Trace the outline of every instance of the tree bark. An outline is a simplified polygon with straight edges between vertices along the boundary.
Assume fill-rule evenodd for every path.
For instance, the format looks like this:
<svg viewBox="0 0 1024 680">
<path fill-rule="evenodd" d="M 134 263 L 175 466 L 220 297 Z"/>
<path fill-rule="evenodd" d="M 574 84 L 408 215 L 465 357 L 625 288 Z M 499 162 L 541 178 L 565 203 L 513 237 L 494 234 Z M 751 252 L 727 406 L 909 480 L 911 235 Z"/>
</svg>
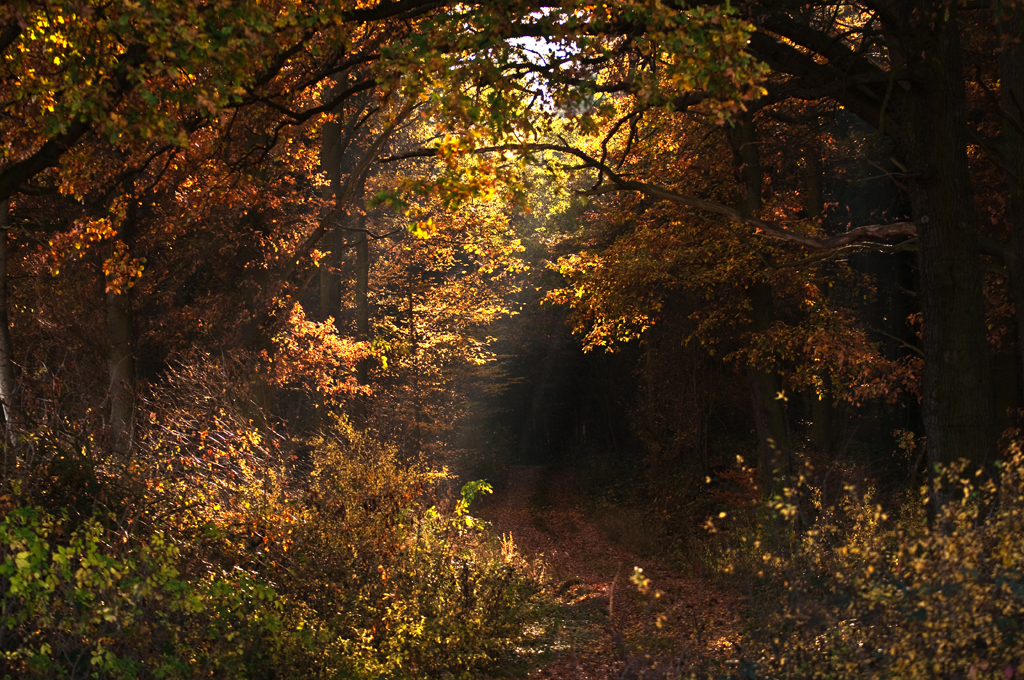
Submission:
<svg viewBox="0 0 1024 680">
<path fill-rule="evenodd" d="M 356 277 L 354 289 L 356 313 L 356 338 L 364 342 L 369 340 L 369 247 L 364 193 L 368 159 L 376 154 L 376 150 L 390 131 L 379 137 L 375 143 L 369 142 L 367 129 L 357 127 L 363 113 L 357 105 L 344 126 L 337 122 L 325 122 L 322 133 L 321 166 L 327 173 L 329 182 L 322 193 L 325 200 L 333 199 L 335 204 L 332 214 L 326 218 L 332 223 L 327 225 L 324 243 L 329 253 L 320 268 L 320 315 L 322 319 L 333 316 L 335 320 L 335 330 L 340 334 L 345 332 L 341 325 L 342 279 L 339 269 L 343 249 L 353 247 L 356 257 Z M 363 358 L 356 366 L 357 381 L 361 385 L 368 384 L 368 362 Z M 365 419 L 365 403 L 358 396 L 353 406 L 357 422 Z M 342 225 L 335 224 L 335 217 L 346 209 Z"/>
<path fill-rule="evenodd" d="M 1008 171 L 1009 215 L 1011 223 L 1011 244 L 1013 257 L 1009 267 L 1012 292 L 1016 310 L 1019 360 L 1020 370 L 1024 371 L 1024 126 L 1024 48 L 1019 41 L 1024 38 L 1024 12 L 1018 6 L 1007 7 L 1009 14 L 1000 32 L 1007 37 L 1000 54 L 1000 76 L 1003 122 L 1002 130 L 1004 159 Z M 1024 374 L 1021 379 L 1024 385 Z"/>
<path fill-rule="evenodd" d="M 319 274 L 319 316 L 321 321 L 333 315 L 337 326 L 341 304 L 341 277 L 338 270 L 341 260 L 341 252 L 344 244 L 341 232 L 333 226 L 327 224 L 323 242 L 327 253 L 321 264 Z M 342 125 L 337 121 L 326 121 L 322 128 L 320 169 L 326 173 L 328 182 L 322 188 L 322 198 L 326 201 L 337 201 L 340 193 L 342 142 Z M 326 88 L 324 95 L 325 101 L 335 96 L 335 88 Z"/>
<path fill-rule="evenodd" d="M 342 260 L 341 254 L 345 246 L 343 235 L 339 230 L 333 229 L 325 234 L 323 244 L 326 254 L 320 265 L 319 274 L 319 295 L 318 318 L 323 321 L 330 317 L 334 318 L 336 332 L 341 332 L 340 321 L 340 311 L 342 300 L 342 277 L 340 271 Z"/>
<path fill-rule="evenodd" d="M 822 453 L 827 453 L 830 448 L 832 439 L 832 419 L 833 405 L 827 382 L 820 391 L 811 390 L 806 397 L 809 404 L 810 428 L 807 436 L 812 446 Z M 820 148 L 813 142 L 807 145 L 804 154 L 804 208 L 808 219 L 817 219 L 823 211 L 823 174 Z M 821 296 L 826 295 L 828 290 L 824 276 L 819 271 L 816 276 Z M 826 375 L 823 380 L 828 380 Z"/>
<path fill-rule="evenodd" d="M 367 343 L 370 339 L 369 284 L 369 244 L 366 229 L 366 217 L 363 213 L 356 221 L 357 228 L 353 233 L 353 242 L 356 253 L 356 279 L 355 286 L 356 324 L 357 340 Z M 359 362 L 357 369 L 357 378 L 360 385 L 368 385 L 368 362 L 364 359 Z"/>
<path fill-rule="evenodd" d="M 776 372 L 750 367 L 748 377 L 751 387 L 751 397 L 759 443 L 758 470 L 762 493 L 766 497 L 772 497 L 786 482 L 792 473 L 788 436 L 787 420 L 784 400 L 780 398 L 782 391 L 780 376 Z M 774 322 L 772 288 L 768 282 L 758 281 L 751 285 L 748 291 L 752 310 L 754 333 L 766 332 Z"/>
<path fill-rule="evenodd" d="M 996 451 L 991 388 L 991 381 L 979 249 L 967 155 L 966 99 L 958 28 L 954 17 L 946 22 L 937 17 L 911 91 L 905 123 L 909 128 L 903 136 L 903 150 L 910 163 L 910 196 L 919 239 L 919 265 L 925 363 L 922 390 L 922 408 L 930 464 L 946 463 L 963 458 L 980 467 L 993 460 Z"/>
<path fill-rule="evenodd" d="M 751 366 L 748 373 L 755 424 L 758 437 L 758 471 L 763 496 L 769 497 L 778 491 L 778 484 L 788 478 L 791 466 L 784 400 L 777 398 L 781 393 L 781 380 L 777 373 Z M 746 216 L 754 216 L 762 208 L 762 170 L 755 126 L 751 119 L 745 118 L 737 123 L 730 136 L 741 181 L 741 209 Z M 773 294 L 771 283 L 762 278 L 754 282 L 748 290 L 753 325 L 752 329 L 755 334 L 767 332 L 774 321 Z"/>
<path fill-rule="evenodd" d="M 127 456 L 133 443 L 135 419 L 135 397 L 137 388 L 135 346 L 135 328 L 132 307 L 132 288 L 129 282 L 121 282 L 120 286 L 112 286 L 109 275 L 105 280 L 105 293 L 107 337 L 107 360 L 108 366 L 110 411 L 109 432 L 112 451 Z M 141 223 L 144 218 L 141 204 L 133 200 L 127 215 L 119 227 L 115 238 L 111 243 L 110 255 L 115 255 L 118 242 L 126 244 L 129 257 Z M 131 187 L 127 183 L 124 187 L 126 195 L 130 195 Z"/>
<path fill-rule="evenodd" d="M 16 402 L 18 387 L 15 377 L 13 358 L 13 349 L 7 307 L 7 252 L 9 221 L 9 200 L 0 201 L 0 397 L 6 429 L 6 441 L 13 446 L 17 440 L 17 434 L 23 424 L 19 408 Z"/>
</svg>

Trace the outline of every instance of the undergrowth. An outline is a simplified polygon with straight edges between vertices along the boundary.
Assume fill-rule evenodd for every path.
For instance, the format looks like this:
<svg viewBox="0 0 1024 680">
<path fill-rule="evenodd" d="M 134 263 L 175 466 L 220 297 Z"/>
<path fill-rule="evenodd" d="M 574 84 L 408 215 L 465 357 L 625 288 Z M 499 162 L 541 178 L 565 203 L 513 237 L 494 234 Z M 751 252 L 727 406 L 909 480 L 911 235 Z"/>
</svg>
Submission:
<svg viewBox="0 0 1024 680">
<path fill-rule="evenodd" d="M 472 497 L 490 490 L 484 482 L 466 484 L 454 505 L 435 502 L 448 473 L 418 461 L 401 461 L 395 450 L 339 420 L 307 445 L 309 459 L 301 470 L 263 458 L 258 466 L 250 454 L 262 445 L 256 431 L 217 451 L 141 456 L 128 467 L 93 461 L 88 470 L 100 489 L 117 483 L 134 491 L 113 502 L 85 503 L 86 512 L 71 511 L 41 495 L 24 493 L 16 476 L 9 477 L 0 522 L 0 677 L 15 678 L 432 678 L 475 678 L 513 662 L 518 651 L 535 644 L 545 606 L 539 567 L 521 558 L 511 540 L 496 539 L 468 513 Z"/>
<path fill-rule="evenodd" d="M 887 513 L 868 490 L 849 487 L 834 504 L 822 504 L 820 492 L 802 479 L 765 504 L 731 514 L 723 513 L 708 525 L 721 539 L 721 566 L 749 595 L 752 625 L 731 663 L 707 662 L 691 666 L 692 677 L 775 678 L 1014 678 L 1024 674 L 1024 456 L 1016 446 L 990 477 L 972 473 L 962 464 L 936 469 L 931 483 Z"/>
</svg>

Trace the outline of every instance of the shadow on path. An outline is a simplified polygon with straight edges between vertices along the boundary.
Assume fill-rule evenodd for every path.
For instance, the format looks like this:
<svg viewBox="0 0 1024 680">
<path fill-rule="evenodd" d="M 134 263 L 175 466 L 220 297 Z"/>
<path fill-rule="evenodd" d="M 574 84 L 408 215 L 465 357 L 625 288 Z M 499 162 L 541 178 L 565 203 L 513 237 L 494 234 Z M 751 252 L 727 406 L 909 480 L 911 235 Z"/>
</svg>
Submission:
<svg viewBox="0 0 1024 680">
<path fill-rule="evenodd" d="M 563 605 L 561 625 L 553 659 L 530 672 L 529 678 L 565 678 L 603 680 L 613 678 L 647 679 L 680 677 L 701 660 L 725 661 L 738 638 L 740 598 L 723 592 L 695 577 L 680 574 L 655 559 L 637 557 L 613 543 L 585 513 L 574 469 L 542 466 L 513 466 L 495 489 L 495 493 L 476 509 L 480 517 L 491 522 L 497 534 L 511 535 L 523 556 L 544 561 L 548 575 Z M 645 595 L 631 579 L 637 566 L 651 582 Z"/>
</svg>

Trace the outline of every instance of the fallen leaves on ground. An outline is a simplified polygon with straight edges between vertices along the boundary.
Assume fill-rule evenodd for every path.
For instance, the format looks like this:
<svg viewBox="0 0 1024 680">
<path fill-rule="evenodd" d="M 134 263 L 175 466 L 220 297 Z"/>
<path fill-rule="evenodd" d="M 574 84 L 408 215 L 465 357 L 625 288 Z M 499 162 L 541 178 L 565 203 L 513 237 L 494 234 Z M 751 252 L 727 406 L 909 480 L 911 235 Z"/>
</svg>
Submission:
<svg viewBox="0 0 1024 680">
<path fill-rule="evenodd" d="M 613 543 L 585 513 L 573 469 L 541 466 L 514 466 L 479 513 L 503 536 L 511 536 L 521 553 L 530 559 L 542 559 L 552 586 L 561 604 L 561 624 L 550 657 L 529 672 L 528 678 L 558 678 L 583 680 L 677 678 L 700 662 L 726 662 L 738 641 L 740 598 L 691 575 L 682 574 L 655 559 L 638 557 Z M 649 582 L 645 595 L 634 581 L 635 567 Z"/>
</svg>

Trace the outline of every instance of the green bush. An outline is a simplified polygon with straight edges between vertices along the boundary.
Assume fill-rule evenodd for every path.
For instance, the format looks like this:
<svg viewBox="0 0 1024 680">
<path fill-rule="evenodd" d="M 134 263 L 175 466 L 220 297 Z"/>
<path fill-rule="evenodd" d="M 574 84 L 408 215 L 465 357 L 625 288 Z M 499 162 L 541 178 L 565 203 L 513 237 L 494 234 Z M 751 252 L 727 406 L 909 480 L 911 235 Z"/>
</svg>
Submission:
<svg viewBox="0 0 1024 680">
<path fill-rule="evenodd" d="M 3 497 L 9 508 L 0 523 L 0 678 L 279 678 L 283 677 L 370 678 L 476 677 L 512 660 L 517 650 L 529 645 L 544 607 L 538 569 L 521 558 L 512 543 L 492 537 L 468 512 L 473 495 L 491 490 L 484 482 L 469 483 L 452 503 L 439 502 L 450 475 L 420 462 L 400 460 L 395 450 L 341 421 L 310 445 L 311 457 L 300 471 L 264 458 L 262 467 L 233 452 L 204 476 L 179 466 L 149 464 L 135 502 L 118 516 L 59 512 L 28 503 L 16 488 Z"/>
<path fill-rule="evenodd" d="M 32 506 L 21 506 L 8 513 L 0 523 L 0 584 L 3 595 L 0 617 L 0 644 L 5 676 L 41 678 L 134 677 L 189 678 L 210 674 L 249 675 L 257 671 L 267 653 L 253 654 L 254 650 L 272 650 L 280 621 L 281 604 L 273 590 L 245 571 L 189 579 L 179 573 L 179 550 L 158 531 L 141 540 L 107 528 L 95 518 L 72 527 L 66 515 L 61 518 Z"/>
</svg>

